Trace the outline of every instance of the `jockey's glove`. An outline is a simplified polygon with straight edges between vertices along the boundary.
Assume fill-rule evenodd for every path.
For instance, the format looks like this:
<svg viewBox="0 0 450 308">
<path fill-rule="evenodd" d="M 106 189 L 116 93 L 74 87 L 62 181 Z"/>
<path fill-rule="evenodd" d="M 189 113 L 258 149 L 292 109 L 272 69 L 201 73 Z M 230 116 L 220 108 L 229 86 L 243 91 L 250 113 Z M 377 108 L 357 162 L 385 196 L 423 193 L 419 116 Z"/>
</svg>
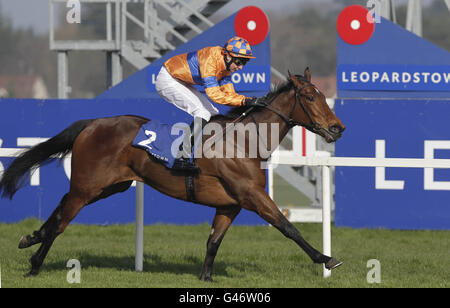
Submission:
<svg viewBox="0 0 450 308">
<path fill-rule="evenodd" d="M 259 106 L 258 99 L 257 97 L 246 97 L 243 103 L 244 106 L 248 107 L 252 107 Z"/>
</svg>

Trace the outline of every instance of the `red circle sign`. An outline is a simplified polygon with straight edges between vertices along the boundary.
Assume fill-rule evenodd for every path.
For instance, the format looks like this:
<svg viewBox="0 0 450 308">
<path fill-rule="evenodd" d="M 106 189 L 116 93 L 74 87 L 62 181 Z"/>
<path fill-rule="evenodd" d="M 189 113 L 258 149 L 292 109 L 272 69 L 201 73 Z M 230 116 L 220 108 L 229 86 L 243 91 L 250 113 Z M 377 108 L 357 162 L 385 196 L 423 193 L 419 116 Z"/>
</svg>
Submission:
<svg viewBox="0 0 450 308">
<path fill-rule="evenodd" d="M 269 32 L 269 21 L 265 13 L 259 8 L 255 6 L 247 6 L 238 12 L 235 18 L 234 25 L 236 34 L 241 37 L 247 40 L 251 45 L 255 45 L 259 44 L 264 41 L 267 36 Z"/>
<path fill-rule="evenodd" d="M 359 5 L 352 5 L 345 8 L 339 15 L 337 19 L 337 31 L 340 37 L 346 42 L 353 45 L 357 45 L 362 44 L 369 40 L 373 33 L 375 25 L 375 23 L 371 13 L 364 7 Z"/>
</svg>

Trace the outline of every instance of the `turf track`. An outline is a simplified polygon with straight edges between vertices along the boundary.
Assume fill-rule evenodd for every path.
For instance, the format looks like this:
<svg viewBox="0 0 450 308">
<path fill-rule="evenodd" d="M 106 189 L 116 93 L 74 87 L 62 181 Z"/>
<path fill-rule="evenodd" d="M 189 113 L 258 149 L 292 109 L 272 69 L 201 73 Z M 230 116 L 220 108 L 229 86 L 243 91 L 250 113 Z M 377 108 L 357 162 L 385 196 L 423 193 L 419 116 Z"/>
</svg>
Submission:
<svg viewBox="0 0 450 308">
<path fill-rule="evenodd" d="M 138 273 L 134 271 L 134 225 L 91 226 L 73 224 L 56 241 L 48 256 L 38 277 L 25 279 L 23 275 L 29 270 L 29 258 L 38 246 L 22 250 L 16 248 L 20 237 L 37 229 L 42 222 L 30 219 L 17 224 L 0 224 L 0 259 L 2 287 L 90 287 L 209 288 L 261 288 L 346 287 L 450 287 L 450 231 L 404 231 L 332 228 L 332 255 L 345 263 L 334 271 L 329 279 L 322 278 L 322 267 L 312 263 L 303 251 L 274 228 L 265 226 L 254 227 L 242 226 L 232 226 L 228 232 L 217 255 L 214 271 L 215 283 L 207 283 L 198 280 L 206 248 L 206 241 L 210 231 L 209 224 L 193 226 L 153 225 L 145 227 L 144 272 Z M 297 228 L 312 245 L 321 250 L 321 224 L 296 224 Z M 69 284 L 66 279 L 69 270 L 66 266 L 68 259 L 78 259 L 81 264 L 81 284 Z M 377 259 L 381 266 L 381 284 L 368 284 L 366 277 L 371 268 L 366 267 L 369 259 Z"/>
</svg>

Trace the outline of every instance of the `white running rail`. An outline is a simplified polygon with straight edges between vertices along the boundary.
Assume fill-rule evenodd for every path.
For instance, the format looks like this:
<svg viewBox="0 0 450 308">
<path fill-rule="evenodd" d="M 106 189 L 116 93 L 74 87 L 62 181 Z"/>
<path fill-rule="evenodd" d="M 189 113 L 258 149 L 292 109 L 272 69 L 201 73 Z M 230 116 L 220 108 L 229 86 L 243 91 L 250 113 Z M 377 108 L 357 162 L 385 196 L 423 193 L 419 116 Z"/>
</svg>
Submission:
<svg viewBox="0 0 450 308">
<path fill-rule="evenodd" d="M 323 179 L 322 185 L 323 197 L 322 217 L 323 231 L 323 253 L 331 257 L 331 210 L 330 167 L 379 167 L 402 168 L 419 168 L 430 169 L 439 168 L 450 169 L 450 159 L 439 159 L 391 158 L 373 158 L 351 157 L 307 157 L 288 155 L 279 154 L 271 158 L 270 163 L 271 167 L 281 164 L 294 165 L 321 166 Z M 331 271 L 324 268 L 323 269 L 323 275 L 325 278 L 331 276 Z"/>
</svg>

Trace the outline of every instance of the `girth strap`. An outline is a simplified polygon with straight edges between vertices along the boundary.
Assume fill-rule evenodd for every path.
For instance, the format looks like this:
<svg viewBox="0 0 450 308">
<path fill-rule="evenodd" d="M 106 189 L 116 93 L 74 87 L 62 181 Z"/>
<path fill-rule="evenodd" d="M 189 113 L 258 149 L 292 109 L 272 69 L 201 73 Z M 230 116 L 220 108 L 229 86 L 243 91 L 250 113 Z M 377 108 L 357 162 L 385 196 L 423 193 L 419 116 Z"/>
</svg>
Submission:
<svg viewBox="0 0 450 308">
<path fill-rule="evenodd" d="M 186 175 L 185 178 L 185 182 L 187 197 L 187 201 L 191 202 L 195 202 L 196 201 L 195 194 L 194 175 Z"/>
</svg>

